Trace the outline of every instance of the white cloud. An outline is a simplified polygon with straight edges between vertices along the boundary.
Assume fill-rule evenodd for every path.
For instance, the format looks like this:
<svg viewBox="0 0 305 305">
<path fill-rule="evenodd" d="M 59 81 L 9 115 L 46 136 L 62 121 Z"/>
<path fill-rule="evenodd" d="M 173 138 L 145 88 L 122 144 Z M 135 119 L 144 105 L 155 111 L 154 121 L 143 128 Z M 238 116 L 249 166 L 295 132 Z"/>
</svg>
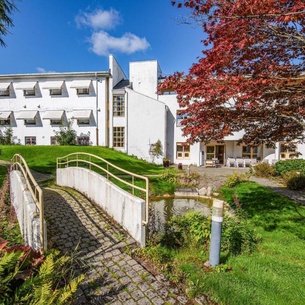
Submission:
<svg viewBox="0 0 305 305">
<path fill-rule="evenodd" d="M 130 54 L 139 51 L 143 51 L 151 47 L 146 38 L 141 38 L 131 33 L 125 33 L 121 38 L 114 37 L 103 31 L 98 32 L 94 32 L 89 40 L 92 45 L 91 50 L 98 55 L 107 55 L 112 52 L 118 51 L 118 52 Z"/>
<path fill-rule="evenodd" d="M 45 69 L 41 67 L 37 67 L 36 69 L 38 73 L 55 73 L 55 71 L 48 71 Z"/>
<path fill-rule="evenodd" d="M 98 9 L 91 13 L 88 13 L 82 12 L 75 18 L 77 26 L 81 27 L 82 26 L 87 26 L 91 28 L 96 31 L 99 30 L 105 30 L 114 28 L 119 24 L 121 23 L 121 17 L 118 11 L 111 9 L 108 11 L 100 9 Z"/>
</svg>

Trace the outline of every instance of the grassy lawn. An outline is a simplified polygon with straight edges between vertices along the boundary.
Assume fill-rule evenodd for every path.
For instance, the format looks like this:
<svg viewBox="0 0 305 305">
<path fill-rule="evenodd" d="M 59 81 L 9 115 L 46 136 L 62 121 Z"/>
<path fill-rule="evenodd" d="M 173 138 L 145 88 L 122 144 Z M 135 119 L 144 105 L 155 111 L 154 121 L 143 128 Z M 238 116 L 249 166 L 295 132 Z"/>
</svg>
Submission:
<svg viewBox="0 0 305 305">
<path fill-rule="evenodd" d="M 158 245 L 153 244 L 144 251 L 144 258 L 148 258 L 155 262 L 169 278 L 184 283 L 190 296 L 197 296 L 203 293 L 208 295 L 221 304 L 239 305 L 250 304 L 256 305 L 305 304 L 305 208 L 286 198 L 278 195 L 270 190 L 252 182 L 246 182 L 238 185 L 234 188 L 222 188 L 223 197 L 229 204 L 236 208 L 235 203 L 238 202 L 247 219 L 247 225 L 261 238 L 254 252 L 231 255 L 226 252 L 221 252 L 221 264 L 212 270 L 205 268 L 204 263 L 209 259 L 209 248 L 204 245 L 196 246 L 190 243 L 186 246 L 172 248 L 166 244 Z M 199 236 L 205 231 L 195 233 Z M 193 229 L 189 227 L 189 232 Z"/>
<path fill-rule="evenodd" d="M 276 194 L 270 190 L 251 182 L 241 184 L 232 189 L 223 189 L 224 199 L 234 206 L 233 195 L 237 196 L 243 210 L 248 216 L 250 222 L 261 236 L 262 240 L 257 251 L 250 255 L 232 256 L 222 262 L 232 267 L 232 271 L 223 273 L 211 273 L 206 276 L 205 288 L 218 300 L 225 304 L 304 304 L 305 296 L 305 208 L 294 202 Z"/>
<path fill-rule="evenodd" d="M 31 169 L 38 171 L 55 174 L 56 168 L 56 158 L 65 156 L 71 153 L 78 152 L 84 152 L 93 154 L 105 159 L 110 162 L 122 168 L 135 173 L 142 174 L 158 174 L 164 171 L 163 167 L 155 165 L 114 150 L 108 148 L 91 146 L 20 146 L 14 145 L 12 146 L 0 146 L 1 152 L 0 159 L 10 161 L 14 154 L 18 153 L 25 159 Z"/>
<path fill-rule="evenodd" d="M 165 170 L 163 166 L 153 164 L 129 155 L 105 147 L 87 146 L 29 146 L 13 145 L 11 146 L 0 146 L 1 152 L 0 159 L 10 161 L 14 154 L 20 154 L 26 161 L 29 167 L 33 170 L 40 172 L 55 174 L 56 172 L 56 158 L 65 156 L 72 153 L 79 152 L 84 152 L 96 155 L 119 167 L 136 174 L 143 175 L 161 175 Z M 172 194 L 174 191 L 174 184 L 167 181 L 163 181 L 155 177 L 150 177 L 151 190 L 151 194 L 155 196 L 166 193 Z M 129 192 L 131 187 L 122 186 L 124 185 L 114 181 L 113 182 L 118 184 Z M 144 187 L 143 180 L 139 181 L 135 181 L 135 184 Z M 130 180 L 130 178 L 126 176 L 126 180 Z M 104 167 L 102 163 L 99 164 Z"/>
</svg>

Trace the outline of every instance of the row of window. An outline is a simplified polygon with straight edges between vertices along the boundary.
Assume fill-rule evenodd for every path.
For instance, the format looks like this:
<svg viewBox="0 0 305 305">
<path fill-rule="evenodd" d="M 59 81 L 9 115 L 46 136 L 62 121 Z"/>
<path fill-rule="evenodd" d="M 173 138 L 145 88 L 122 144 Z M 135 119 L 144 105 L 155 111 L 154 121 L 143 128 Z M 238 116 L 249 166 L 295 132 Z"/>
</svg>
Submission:
<svg viewBox="0 0 305 305">
<path fill-rule="evenodd" d="M 58 82 L 50 82 L 43 85 L 42 89 L 48 89 L 51 96 L 62 96 L 65 89 L 65 82 L 63 81 Z M 19 89 L 23 91 L 23 95 L 26 97 L 32 96 L 36 96 L 40 90 L 38 82 L 33 82 L 29 83 L 20 84 L 16 89 L 17 90 Z M 76 90 L 77 95 L 90 95 L 91 80 L 89 81 L 80 81 L 82 82 L 73 85 L 73 81 L 70 87 Z M 12 83 L 8 83 L 6 84 L 0 84 L 0 97 L 13 97 L 14 88 Z"/>
<path fill-rule="evenodd" d="M 113 147 L 120 148 L 124 148 L 125 144 L 125 128 L 123 127 L 113 127 Z M 84 146 L 88 146 L 90 142 L 90 137 L 88 136 L 78 136 L 77 139 L 77 145 Z M 35 145 L 37 144 L 36 137 L 37 136 L 26 136 L 25 139 L 25 145 Z M 50 145 L 56 145 L 58 144 L 56 138 L 56 136 L 51 136 L 50 139 Z"/>
<path fill-rule="evenodd" d="M 90 143 L 90 137 L 88 136 L 81 136 L 77 137 L 77 145 L 82 146 L 88 146 Z M 26 136 L 25 139 L 25 145 L 35 145 L 37 144 L 36 137 L 37 136 Z M 58 143 L 55 136 L 51 136 L 50 139 L 50 145 L 58 145 Z"/>
<path fill-rule="evenodd" d="M 24 119 L 24 125 L 29 126 L 36 126 L 38 122 L 36 117 L 33 119 Z M 77 119 L 77 125 L 81 126 L 86 125 L 90 125 L 90 118 L 86 119 Z M 50 125 L 55 126 L 62 126 L 64 125 L 63 120 L 51 119 L 50 120 Z M 0 120 L 0 126 L 11 126 L 11 118 L 9 117 L 8 119 L 4 120 Z M 42 125 L 41 126 L 42 128 Z"/>
</svg>

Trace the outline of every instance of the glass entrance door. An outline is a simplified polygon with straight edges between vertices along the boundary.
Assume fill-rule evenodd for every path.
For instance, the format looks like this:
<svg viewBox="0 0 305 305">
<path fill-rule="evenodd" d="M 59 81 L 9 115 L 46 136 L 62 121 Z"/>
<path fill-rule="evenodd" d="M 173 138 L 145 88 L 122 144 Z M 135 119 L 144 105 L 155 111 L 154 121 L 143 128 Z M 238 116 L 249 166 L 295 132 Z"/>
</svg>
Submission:
<svg viewBox="0 0 305 305">
<path fill-rule="evenodd" d="M 206 158 L 207 160 L 218 159 L 219 164 L 224 164 L 225 156 L 225 145 L 208 145 L 206 148 Z"/>
</svg>

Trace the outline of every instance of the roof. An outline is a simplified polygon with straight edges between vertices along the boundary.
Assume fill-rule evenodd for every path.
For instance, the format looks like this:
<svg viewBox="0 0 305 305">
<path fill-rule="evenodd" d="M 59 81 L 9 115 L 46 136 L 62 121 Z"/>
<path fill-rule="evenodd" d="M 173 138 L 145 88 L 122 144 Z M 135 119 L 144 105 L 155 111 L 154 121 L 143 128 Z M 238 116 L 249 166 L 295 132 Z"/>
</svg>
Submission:
<svg viewBox="0 0 305 305">
<path fill-rule="evenodd" d="M 128 79 L 123 79 L 112 88 L 114 89 L 121 89 L 126 87 L 130 85 L 130 83 Z"/>
</svg>

